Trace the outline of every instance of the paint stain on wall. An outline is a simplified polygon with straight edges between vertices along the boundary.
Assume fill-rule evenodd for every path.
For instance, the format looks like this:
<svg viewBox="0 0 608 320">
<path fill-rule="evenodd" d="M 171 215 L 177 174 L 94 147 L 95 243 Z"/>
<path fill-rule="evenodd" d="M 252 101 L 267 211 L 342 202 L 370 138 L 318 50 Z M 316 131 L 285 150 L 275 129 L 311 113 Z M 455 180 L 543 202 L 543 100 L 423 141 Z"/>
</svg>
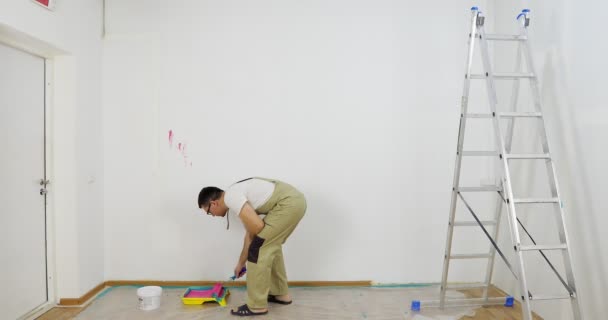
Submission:
<svg viewBox="0 0 608 320">
<path fill-rule="evenodd" d="M 192 167 L 192 161 L 190 160 L 188 155 L 186 149 L 187 144 L 183 142 L 177 142 L 177 150 L 180 154 L 183 159 L 185 168 L 189 166 Z M 174 134 L 173 130 L 169 130 L 168 134 L 169 146 L 172 149 L 175 138 L 175 134 Z"/>
<path fill-rule="evenodd" d="M 183 158 L 185 167 L 186 166 L 188 166 L 189 161 L 187 152 L 186 151 L 186 145 L 185 143 L 181 144 L 180 142 L 181 152 L 181 154 Z"/>
</svg>

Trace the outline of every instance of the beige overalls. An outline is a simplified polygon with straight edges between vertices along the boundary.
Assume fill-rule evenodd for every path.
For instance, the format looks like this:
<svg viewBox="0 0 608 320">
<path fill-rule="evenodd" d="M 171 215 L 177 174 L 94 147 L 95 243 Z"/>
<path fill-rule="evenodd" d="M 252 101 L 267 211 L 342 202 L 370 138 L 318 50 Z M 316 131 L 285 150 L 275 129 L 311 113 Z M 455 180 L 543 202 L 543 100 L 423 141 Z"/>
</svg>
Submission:
<svg viewBox="0 0 608 320">
<path fill-rule="evenodd" d="M 251 308 L 267 308 L 267 295 L 283 295 L 288 293 L 288 285 L 282 250 L 282 245 L 290 235 L 304 215 L 307 207 L 304 195 L 289 184 L 276 180 L 261 178 L 256 178 L 274 183 L 275 187 L 272 195 L 263 205 L 256 209 L 257 214 L 265 214 L 266 216 L 263 220 L 265 225 L 259 234 L 254 237 L 249 248 L 247 263 L 247 305 Z"/>
</svg>

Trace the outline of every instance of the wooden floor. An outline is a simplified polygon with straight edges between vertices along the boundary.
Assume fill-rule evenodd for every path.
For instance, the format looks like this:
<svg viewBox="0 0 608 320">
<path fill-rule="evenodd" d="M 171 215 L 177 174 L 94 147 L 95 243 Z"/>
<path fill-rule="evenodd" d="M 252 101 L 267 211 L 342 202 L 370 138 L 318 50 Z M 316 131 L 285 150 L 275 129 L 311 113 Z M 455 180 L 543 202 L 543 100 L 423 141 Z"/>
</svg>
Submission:
<svg viewBox="0 0 608 320">
<path fill-rule="evenodd" d="M 81 312 L 85 308 L 73 307 L 68 308 L 64 307 L 55 307 L 36 319 L 37 320 L 70 320 L 75 318 L 77 314 Z"/>
<path fill-rule="evenodd" d="M 484 307 L 477 309 L 474 317 L 465 316 L 463 319 L 472 320 L 522 320 L 520 304 L 516 302 L 515 306 L 512 308 L 508 308 L 501 306 L 494 306 Z M 55 307 L 35 320 L 67 320 L 74 319 L 84 308 L 69 307 L 69 308 Z M 481 289 L 471 289 L 469 290 L 459 290 L 470 298 L 481 297 Z M 504 292 L 496 288 L 492 287 L 489 294 L 494 297 L 501 297 L 505 296 Z M 542 318 L 535 314 L 533 315 L 534 320 L 543 320 Z"/>
<path fill-rule="evenodd" d="M 522 319 L 521 303 L 516 302 L 513 308 L 509 308 L 502 306 L 489 306 L 476 309 L 475 317 L 466 316 L 462 319 L 473 320 L 485 320 L 489 319 L 506 320 L 518 320 Z M 465 294 L 470 298 L 477 298 L 482 296 L 482 289 L 469 289 L 467 290 L 458 290 Z M 490 287 L 489 296 L 494 297 L 504 297 L 506 293 L 494 287 Z M 533 314 L 533 320 L 543 320 L 542 318 L 535 314 Z"/>
</svg>

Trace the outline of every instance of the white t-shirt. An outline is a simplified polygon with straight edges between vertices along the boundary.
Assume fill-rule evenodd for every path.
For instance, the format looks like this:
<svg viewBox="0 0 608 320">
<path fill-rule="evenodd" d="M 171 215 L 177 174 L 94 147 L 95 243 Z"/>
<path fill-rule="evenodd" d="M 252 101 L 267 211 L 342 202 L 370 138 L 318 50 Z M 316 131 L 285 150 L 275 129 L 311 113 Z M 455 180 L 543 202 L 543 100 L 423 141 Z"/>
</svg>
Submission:
<svg viewBox="0 0 608 320">
<path fill-rule="evenodd" d="M 229 213 L 239 215 L 242 208 L 247 201 L 255 209 L 261 207 L 272 196 L 275 187 L 274 183 L 264 180 L 253 178 L 248 180 L 238 183 L 232 185 L 225 190 L 224 198 L 224 202 L 229 209 Z"/>
</svg>

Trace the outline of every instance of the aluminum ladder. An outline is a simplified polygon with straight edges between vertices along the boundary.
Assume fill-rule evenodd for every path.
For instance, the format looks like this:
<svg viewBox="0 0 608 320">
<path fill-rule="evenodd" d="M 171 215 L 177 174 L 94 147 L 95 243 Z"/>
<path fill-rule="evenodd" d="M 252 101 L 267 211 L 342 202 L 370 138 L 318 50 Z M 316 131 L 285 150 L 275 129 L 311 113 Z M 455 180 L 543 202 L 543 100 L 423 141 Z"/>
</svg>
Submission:
<svg viewBox="0 0 608 320">
<path fill-rule="evenodd" d="M 516 17 L 519 28 L 519 35 L 486 34 L 484 28 L 485 16 L 475 6 L 471 10 L 471 24 L 468 47 L 468 54 L 462 99 L 456 159 L 443 268 L 439 300 L 431 301 L 412 301 L 412 310 L 418 310 L 423 307 L 478 306 L 500 304 L 512 306 L 514 298 L 488 298 L 488 290 L 491 284 L 495 256 L 497 252 L 519 282 L 523 319 L 532 320 L 532 312 L 531 301 L 565 299 L 570 300 L 575 320 L 582 319 L 575 283 L 569 244 L 564 218 L 564 212 L 559 191 L 555 168 L 549 149 L 541 105 L 537 74 L 534 68 L 530 46 L 528 42 L 528 28 L 530 21 L 530 10 L 525 9 Z M 513 194 L 510 167 L 511 161 L 536 161 L 541 160 L 545 162 L 552 196 L 545 198 L 515 198 Z M 560 243 L 554 244 L 538 244 L 533 238 L 517 216 L 517 208 L 529 204 L 549 204 L 556 210 L 557 224 Z M 545 296 L 533 294 L 529 291 L 524 260 L 524 254 L 531 251 L 539 252 L 567 291 L 563 296 Z M 463 157 L 480 157 L 499 157 L 502 182 L 495 186 L 460 187 L 461 166 Z M 511 153 L 514 120 L 523 118 L 533 118 L 538 120 L 542 153 L 524 154 Z M 496 151 L 475 151 L 463 150 L 466 124 L 468 118 L 485 118 L 492 121 L 494 130 Z M 452 246 L 454 227 L 465 227 L 479 226 L 491 243 L 490 252 L 478 254 L 452 254 Z M 458 259 L 488 259 L 484 283 L 457 285 L 448 283 L 448 273 L 451 261 Z M 494 72 L 489 58 L 488 41 L 509 41 L 518 45 L 515 63 L 515 70 L 511 73 Z M 462 195 L 470 192 L 485 192 L 498 193 L 496 209 L 492 221 L 482 221 Z M 489 103 L 490 114 L 468 113 L 470 85 L 472 80 L 485 80 Z M 497 241 L 503 204 L 507 209 L 509 228 L 515 257 L 513 265 L 508 260 L 498 246 Z M 496 80 L 513 80 L 512 95 L 508 112 L 501 112 L 497 110 Z M 534 111 L 525 112 L 517 111 L 517 98 L 519 94 L 519 86 L 522 79 L 529 80 Z M 482 298 L 460 299 L 448 299 L 445 294 L 448 289 L 482 288 Z M 566 276 L 562 276 L 544 253 L 549 250 L 559 250 L 562 254 Z M 475 44 L 479 45 L 484 70 L 482 74 L 473 74 L 472 69 Z M 475 221 L 455 221 L 457 203 L 459 199 L 473 217 Z M 519 226 L 530 239 L 533 245 L 523 245 Z M 527 66 L 527 71 L 522 71 L 522 54 Z M 501 125 L 506 121 L 506 130 L 503 138 Z"/>
</svg>

